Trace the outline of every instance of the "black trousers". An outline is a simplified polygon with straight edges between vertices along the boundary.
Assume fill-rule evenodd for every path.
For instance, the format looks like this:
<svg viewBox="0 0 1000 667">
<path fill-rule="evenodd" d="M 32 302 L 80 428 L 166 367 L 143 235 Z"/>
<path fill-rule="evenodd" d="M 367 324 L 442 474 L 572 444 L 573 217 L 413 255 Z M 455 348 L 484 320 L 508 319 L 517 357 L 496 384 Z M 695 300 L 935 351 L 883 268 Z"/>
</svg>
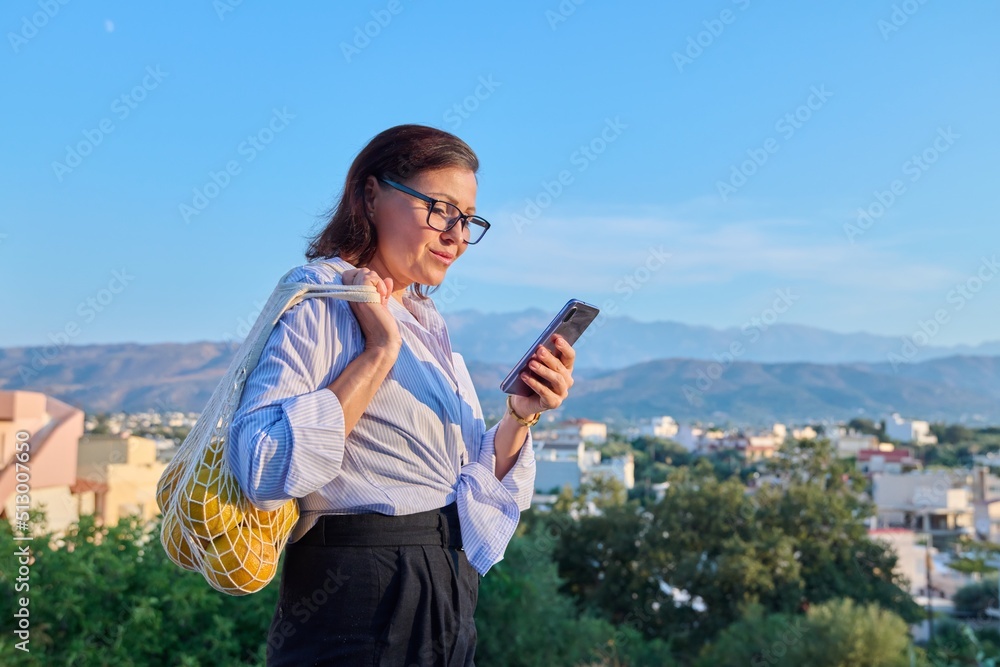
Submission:
<svg viewBox="0 0 1000 667">
<path fill-rule="evenodd" d="M 267 666 L 274 667 L 314 665 L 418 667 L 429 666 L 473 666 L 477 634 L 473 616 L 478 601 L 479 577 L 462 550 L 457 508 L 454 503 L 438 510 L 397 517 L 378 514 L 326 515 L 299 541 L 287 546 L 280 581 L 280 597 L 267 637 Z"/>
</svg>

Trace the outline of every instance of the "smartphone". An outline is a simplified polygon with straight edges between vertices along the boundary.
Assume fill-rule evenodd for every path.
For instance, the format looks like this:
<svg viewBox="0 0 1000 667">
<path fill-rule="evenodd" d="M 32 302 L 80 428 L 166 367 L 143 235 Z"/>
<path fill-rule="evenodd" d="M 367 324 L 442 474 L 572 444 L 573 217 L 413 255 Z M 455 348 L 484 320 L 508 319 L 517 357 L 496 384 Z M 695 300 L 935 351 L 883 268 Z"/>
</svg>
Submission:
<svg viewBox="0 0 1000 667">
<path fill-rule="evenodd" d="M 531 372 L 527 367 L 528 362 L 539 345 L 543 345 L 552 352 L 558 354 L 551 338 L 555 333 L 563 337 L 572 346 L 599 314 L 599 309 L 577 299 L 571 299 L 563 307 L 501 383 L 500 388 L 504 393 L 529 397 L 535 393 L 520 377 L 521 372 Z"/>
</svg>

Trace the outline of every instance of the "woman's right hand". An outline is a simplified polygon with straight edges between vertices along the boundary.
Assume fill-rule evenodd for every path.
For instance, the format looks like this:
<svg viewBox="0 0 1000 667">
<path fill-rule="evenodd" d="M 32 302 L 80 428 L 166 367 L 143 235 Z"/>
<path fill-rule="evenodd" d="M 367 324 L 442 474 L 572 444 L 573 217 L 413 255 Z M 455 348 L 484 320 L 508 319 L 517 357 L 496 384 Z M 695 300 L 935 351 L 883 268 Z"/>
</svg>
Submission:
<svg viewBox="0 0 1000 667">
<path fill-rule="evenodd" d="M 393 278 L 382 279 L 374 270 L 366 268 L 357 268 L 344 271 L 342 277 L 344 285 L 374 285 L 381 296 L 381 303 L 367 303 L 349 302 L 366 340 L 366 348 L 382 348 L 397 354 L 401 344 L 401 335 L 395 318 L 388 309 L 388 300 L 392 298 Z"/>
</svg>

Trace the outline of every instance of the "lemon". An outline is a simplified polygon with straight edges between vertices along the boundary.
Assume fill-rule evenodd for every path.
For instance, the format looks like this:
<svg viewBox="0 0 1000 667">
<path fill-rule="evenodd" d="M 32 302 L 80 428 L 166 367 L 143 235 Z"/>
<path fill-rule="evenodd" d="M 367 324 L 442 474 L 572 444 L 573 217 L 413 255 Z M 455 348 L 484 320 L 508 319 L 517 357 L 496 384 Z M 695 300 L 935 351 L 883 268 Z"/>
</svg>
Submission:
<svg viewBox="0 0 1000 667">
<path fill-rule="evenodd" d="M 174 489 L 184 469 L 180 460 L 176 459 L 165 469 L 158 483 L 157 488 L 156 501 L 162 515 L 166 513 L 166 508 L 169 498 L 173 495 Z"/>
<path fill-rule="evenodd" d="M 248 526 L 240 526 L 215 539 L 206 547 L 203 573 L 215 584 L 228 592 L 251 593 L 261 589 L 274 577 L 277 569 L 278 553 L 273 544 L 257 535 Z"/>
<path fill-rule="evenodd" d="M 172 511 L 164 515 L 161 531 L 161 543 L 171 560 L 186 570 L 196 570 L 197 566 L 189 544 L 184 537 L 181 525 L 176 512 Z"/>
<path fill-rule="evenodd" d="M 208 539 L 213 539 L 222 535 L 234 528 L 243 520 L 244 516 L 242 495 L 234 478 L 217 468 L 200 467 L 195 475 L 188 481 L 183 495 L 180 500 L 179 509 L 185 524 L 196 536 Z"/>
<path fill-rule="evenodd" d="M 297 502 L 293 500 L 284 504 L 276 510 L 267 511 L 254 507 L 247 512 L 245 522 L 247 526 L 256 527 L 256 531 L 263 539 L 275 544 L 285 539 L 293 529 L 299 517 L 299 512 Z"/>
</svg>

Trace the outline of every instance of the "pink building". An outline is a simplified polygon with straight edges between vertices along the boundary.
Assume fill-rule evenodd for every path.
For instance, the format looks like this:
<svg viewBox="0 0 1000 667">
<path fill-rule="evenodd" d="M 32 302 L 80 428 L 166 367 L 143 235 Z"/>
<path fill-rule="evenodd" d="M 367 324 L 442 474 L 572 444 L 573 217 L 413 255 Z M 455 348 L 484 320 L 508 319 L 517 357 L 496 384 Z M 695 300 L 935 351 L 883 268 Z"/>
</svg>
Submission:
<svg viewBox="0 0 1000 667">
<path fill-rule="evenodd" d="M 78 500 L 73 494 L 73 487 L 77 479 L 77 458 L 79 441 L 84 431 L 84 411 L 42 393 L 27 391 L 0 391 L 0 517 L 11 521 L 15 516 L 16 497 L 19 493 L 18 473 L 24 473 L 26 469 L 16 466 L 17 443 L 26 440 L 30 443 L 27 471 L 27 483 L 32 508 L 45 507 L 48 529 L 56 531 L 62 530 L 78 519 Z"/>
</svg>

